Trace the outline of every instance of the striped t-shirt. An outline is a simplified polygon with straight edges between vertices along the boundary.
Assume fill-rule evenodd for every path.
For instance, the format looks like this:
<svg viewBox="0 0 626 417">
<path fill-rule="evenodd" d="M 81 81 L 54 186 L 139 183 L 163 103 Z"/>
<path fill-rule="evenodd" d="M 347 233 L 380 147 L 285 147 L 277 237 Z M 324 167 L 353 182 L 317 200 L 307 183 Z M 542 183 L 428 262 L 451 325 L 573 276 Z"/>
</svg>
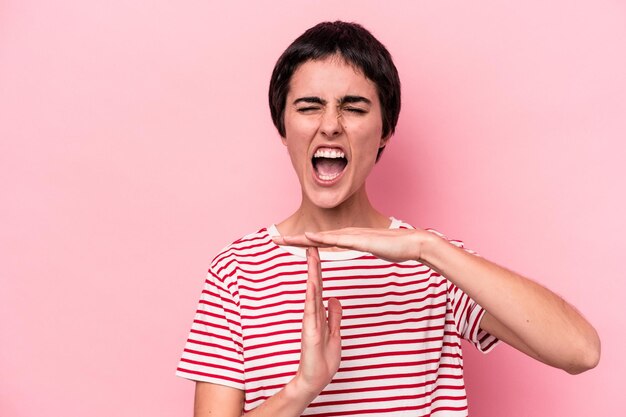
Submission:
<svg viewBox="0 0 626 417">
<path fill-rule="evenodd" d="M 478 328 L 484 310 L 451 282 L 427 266 L 415 261 L 397 263 L 382 260 L 370 254 L 356 251 L 320 251 L 325 300 L 335 296 L 341 303 L 344 312 L 341 323 L 342 355 L 340 367 L 332 381 L 302 414 L 320 416 L 467 416 L 467 406 L 460 337 L 467 339 L 483 352 L 489 351 L 498 340 Z M 305 249 L 277 246 L 269 237 L 279 233 L 274 225 L 239 239 L 227 247 L 212 261 L 188 339 L 176 373 L 181 377 L 229 386 L 245 391 L 244 411 L 249 411 L 280 390 L 296 373 L 299 361 L 301 332 L 307 273 Z M 412 228 L 408 224 L 392 219 L 391 228 Z M 461 248 L 459 241 L 450 241 Z"/>
</svg>

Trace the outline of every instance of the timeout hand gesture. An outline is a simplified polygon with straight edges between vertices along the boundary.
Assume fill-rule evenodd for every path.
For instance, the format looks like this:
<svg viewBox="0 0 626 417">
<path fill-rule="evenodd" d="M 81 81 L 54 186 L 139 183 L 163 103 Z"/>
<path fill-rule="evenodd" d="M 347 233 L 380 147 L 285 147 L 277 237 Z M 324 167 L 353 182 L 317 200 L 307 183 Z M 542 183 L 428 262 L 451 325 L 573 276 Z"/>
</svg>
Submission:
<svg viewBox="0 0 626 417">
<path fill-rule="evenodd" d="M 338 370 L 341 358 L 341 349 L 340 326 L 342 311 L 340 303 L 335 297 L 328 300 L 328 316 L 323 303 L 321 269 L 319 256 L 317 248 L 311 247 L 307 251 L 308 276 L 304 309 L 301 346 L 301 356 L 298 371 L 294 379 L 297 383 L 297 387 L 310 397 L 309 401 L 315 398 L 328 384 Z"/>
<path fill-rule="evenodd" d="M 274 242 L 280 245 L 285 245 L 309 247 L 336 247 L 346 249 L 351 249 L 371 253 L 380 258 L 394 262 L 400 262 L 410 260 L 421 260 L 423 253 L 423 245 L 430 239 L 437 238 L 431 233 L 417 229 L 384 229 L 362 228 L 346 228 L 322 232 L 306 232 L 302 235 L 273 237 Z"/>
<path fill-rule="evenodd" d="M 424 243 L 437 237 L 431 233 L 416 229 L 383 229 L 361 228 L 345 228 L 332 231 L 313 233 L 307 232 L 301 235 L 273 237 L 274 242 L 280 245 L 307 247 L 308 276 L 302 328 L 301 355 L 298 371 L 293 381 L 297 391 L 306 395 L 308 402 L 312 401 L 330 382 L 338 370 L 341 358 L 341 348 L 340 325 L 342 314 L 341 305 L 335 297 L 328 300 L 328 315 L 324 306 L 322 297 L 323 287 L 318 247 L 336 247 L 372 253 L 380 258 L 395 262 L 410 260 L 420 260 Z"/>
</svg>

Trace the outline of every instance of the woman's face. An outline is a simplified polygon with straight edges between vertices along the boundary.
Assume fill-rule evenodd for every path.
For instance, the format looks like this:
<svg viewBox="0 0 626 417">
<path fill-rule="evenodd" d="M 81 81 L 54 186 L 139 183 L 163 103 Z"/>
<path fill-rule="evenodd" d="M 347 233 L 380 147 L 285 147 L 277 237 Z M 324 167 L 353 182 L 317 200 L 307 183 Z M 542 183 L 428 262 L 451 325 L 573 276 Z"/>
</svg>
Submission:
<svg viewBox="0 0 626 417">
<path fill-rule="evenodd" d="M 333 56 L 323 60 L 309 61 L 301 65 L 292 76 L 284 114 L 285 136 L 282 140 L 287 147 L 291 160 L 300 182 L 304 198 L 320 208 L 334 208 L 347 201 L 357 193 L 365 193 L 365 181 L 375 163 L 378 150 L 387 140 L 382 138 L 382 119 L 380 105 L 375 84 L 339 57 Z"/>
</svg>

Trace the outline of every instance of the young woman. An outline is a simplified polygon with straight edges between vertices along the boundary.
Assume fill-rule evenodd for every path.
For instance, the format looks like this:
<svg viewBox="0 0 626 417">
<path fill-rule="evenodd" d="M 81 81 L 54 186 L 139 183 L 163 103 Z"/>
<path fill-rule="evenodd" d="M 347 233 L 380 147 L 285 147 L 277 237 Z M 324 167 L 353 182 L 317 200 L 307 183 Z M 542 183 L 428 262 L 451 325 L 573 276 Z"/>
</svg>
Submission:
<svg viewBox="0 0 626 417">
<path fill-rule="evenodd" d="M 229 245 L 213 260 L 177 374 L 196 381 L 195 416 L 294 416 L 307 415 L 466 416 L 467 404 L 462 369 L 461 336 L 486 353 L 500 340 L 545 363 L 575 374 L 594 367 L 600 358 L 600 343 L 594 328 L 565 301 L 536 283 L 483 259 L 435 231 L 418 229 L 374 209 L 368 198 L 364 183 L 394 131 L 400 108 L 400 84 L 397 71 L 386 48 L 360 25 L 338 22 L 317 24 L 293 42 L 279 58 L 272 76 L 269 95 L 273 120 L 288 151 L 302 190 L 300 208 L 281 223 L 264 228 Z"/>
</svg>

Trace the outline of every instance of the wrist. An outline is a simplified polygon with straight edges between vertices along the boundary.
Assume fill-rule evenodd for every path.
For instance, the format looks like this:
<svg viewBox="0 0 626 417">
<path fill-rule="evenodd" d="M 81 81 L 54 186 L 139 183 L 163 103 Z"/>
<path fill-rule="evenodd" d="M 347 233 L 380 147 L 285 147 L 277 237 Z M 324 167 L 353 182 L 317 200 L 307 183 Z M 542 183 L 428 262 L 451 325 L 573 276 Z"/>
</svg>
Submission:
<svg viewBox="0 0 626 417">
<path fill-rule="evenodd" d="M 423 263 L 430 264 L 435 258 L 435 254 L 437 253 L 437 249 L 443 240 L 443 239 L 433 233 L 426 231 L 422 231 L 420 238 L 420 242 L 419 251 L 420 255 L 418 261 Z"/>
<path fill-rule="evenodd" d="M 321 391 L 312 389 L 302 382 L 298 373 L 292 380 L 287 383 L 283 389 L 285 397 L 291 402 L 301 405 L 303 410 L 318 396 Z"/>
</svg>

